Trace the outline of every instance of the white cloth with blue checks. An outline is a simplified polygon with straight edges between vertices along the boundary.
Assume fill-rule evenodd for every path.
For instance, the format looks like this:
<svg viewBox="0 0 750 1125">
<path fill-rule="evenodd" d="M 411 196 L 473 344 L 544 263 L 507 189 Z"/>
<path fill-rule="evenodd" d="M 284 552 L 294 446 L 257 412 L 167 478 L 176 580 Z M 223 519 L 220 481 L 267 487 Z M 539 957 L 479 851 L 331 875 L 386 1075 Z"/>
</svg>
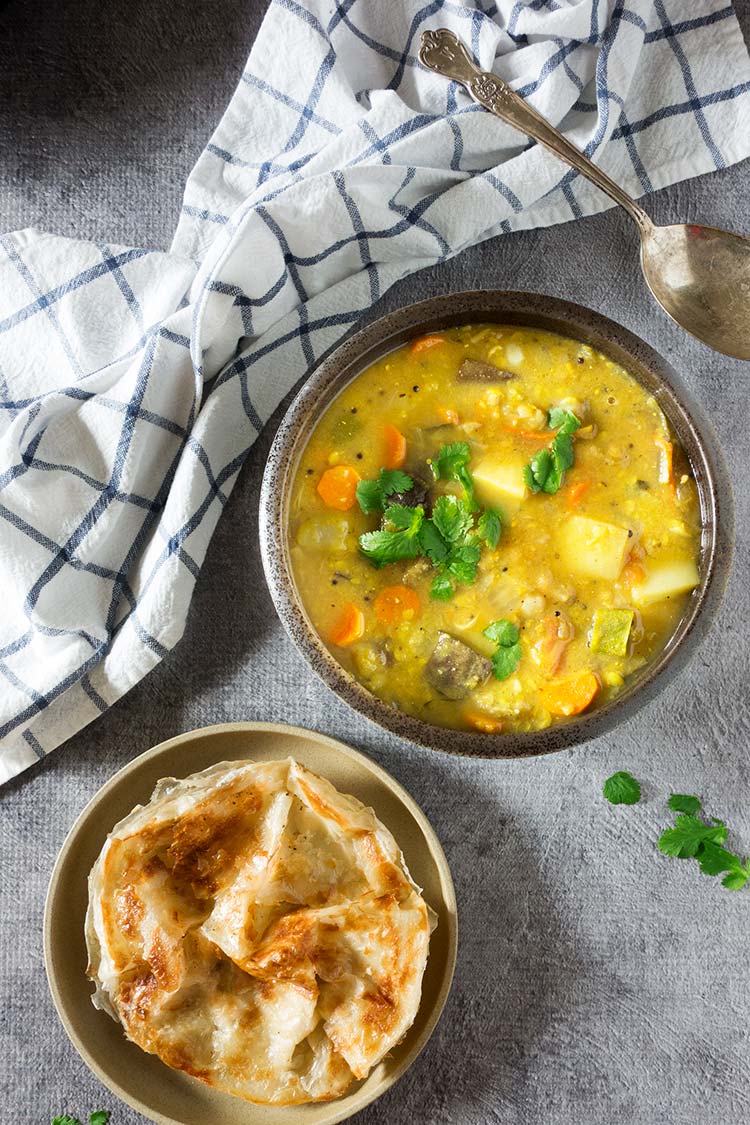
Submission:
<svg viewBox="0 0 750 1125">
<path fill-rule="evenodd" d="M 0 780 L 19 772 L 99 715 L 155 665 L 181 637 L 193 589 L 210 537 L 249 448 L 281 398 L 398 278 L 504 231 L 565 221 L 607 207 L 607 199 L 545 152 L 473 104 L 462 90 L 419 67 L 416 56 L 421 31 L 446 25 L 468 42 L 482 67 L 496 71 L 634 195 L 736 162 L 750 153 L 750 63 L 733 10 L 724 0 L 456 0 L 274 0 L 237 91 L 187 184 L 182 216 L 170 253 L 135 250 L 24 231 L 0 239 L 0 587 Z"/>
</svg>

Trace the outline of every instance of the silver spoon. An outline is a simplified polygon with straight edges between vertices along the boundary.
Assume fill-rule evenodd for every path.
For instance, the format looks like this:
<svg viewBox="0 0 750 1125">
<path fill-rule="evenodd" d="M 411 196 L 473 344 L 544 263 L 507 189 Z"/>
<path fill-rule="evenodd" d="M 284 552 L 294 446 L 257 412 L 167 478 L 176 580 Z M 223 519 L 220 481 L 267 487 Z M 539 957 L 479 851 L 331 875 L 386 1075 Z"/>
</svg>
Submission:
<svg viewBox="0 0 750 1125">
<path fill-rule="evenodd" d="M 447 28 L 423 33 L 418 57 L 424 66 L 463 85 L 475 101 L 518 130 L 527 134 L 582 174 L 623 207 L 635 221 L 641 237 L 641 266 L 646 283 L 659 304 L 681 327 L 717 351 L 741 359 L 750 359 L 750 239 L 724 230 L 692 224 L 657 226 L 631 197 L 507 85 L 500 77 L 477 68 L 463 42 Z"/>
</svg>

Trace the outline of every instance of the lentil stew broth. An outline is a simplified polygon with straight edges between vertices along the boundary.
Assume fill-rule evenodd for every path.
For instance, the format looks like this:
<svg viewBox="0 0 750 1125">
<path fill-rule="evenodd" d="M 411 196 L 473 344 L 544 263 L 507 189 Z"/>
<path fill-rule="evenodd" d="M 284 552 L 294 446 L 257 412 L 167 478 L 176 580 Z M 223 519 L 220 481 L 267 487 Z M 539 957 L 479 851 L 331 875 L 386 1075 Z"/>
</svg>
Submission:
<svg viewBox="0 0 750 1125">
<path fill-rule="evenodd" d="M 700 505 L 689 465 L 656 401 L 621 365 L 579 341 L 536 328 L 472 324 L 419 339 L 382 357 L 350 382 L 319 419 L 300 458 L 291 494 L 288 532 L 292 569 L 299 596 L 313 627 L 336 660 L 364 686 L 387 703 L 431 724 L 490 733 L 537 730 L 613 699 L 637 671 L 667 645 L 699 580 Z M 434 480 L 429 468 L 442 446 L 467 441 L 477 502 L 502 514 L 503 531 L 495 549 L 483 545 L 474 582 L 457 585 L 449 601 L 429 595 L 436 570 L 428 559 L 405 559 L 377 568 L 359 550 L 359 536 L 380 526 L 379 514 L 364 515 L 352 495 L 321 495 L 322 475 L 336 465 L 351 470 L 349 481 L 376 479 L 382 466 L 400 467 L 415 481 L 415 490 L 428 484 L 425 512 L 440 494 L 463 495 L 458 481 Z M 553 438 L 548 413 L 556 406 L 572 412 L 581 424 L 573 436 L 574 461 L 554 494 L 530 491 L 523 468 Z M 489 663 L 497 645 L 483 630 L 500 619 L 518 627 L 521 658 L 512 674 L 497 680 Z M 582 697 L 580 682 L 592 685 Z"/>
</svg>

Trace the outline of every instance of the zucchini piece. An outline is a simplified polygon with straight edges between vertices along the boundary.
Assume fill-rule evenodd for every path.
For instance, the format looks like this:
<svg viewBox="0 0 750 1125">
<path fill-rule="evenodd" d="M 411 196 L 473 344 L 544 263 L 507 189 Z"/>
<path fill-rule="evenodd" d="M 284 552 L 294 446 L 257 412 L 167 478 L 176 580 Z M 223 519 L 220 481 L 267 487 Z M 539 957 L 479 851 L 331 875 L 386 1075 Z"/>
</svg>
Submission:
<svg viewBox="0 0 750 1125">
<path fill-rule="evenodd" d="M 574 572 L 582 576 L 613 581 L 617 579 L 622 568 L 629 541 L 628 529 L 582 516 L 571 516 L 561 525 L 558 544 L 562 561 Z"/>
<path fill-rule="evenodd" d="M 636 605 L 645 606 L 690 591 L 700 583 L 700 576 L 694 560 L 679 560 L 650 568 L 644 582 L 632 588 L 632 598 Z"/>
<path fill-rule="evenodd" d="M 622 656 L 626 654 L 631 629 L 634 618 L 634 611 L 629 609 L 597 609 L 594 613 L 590 635 L 589 644 L 591 651 L 613 656 Z"/>
</svg>

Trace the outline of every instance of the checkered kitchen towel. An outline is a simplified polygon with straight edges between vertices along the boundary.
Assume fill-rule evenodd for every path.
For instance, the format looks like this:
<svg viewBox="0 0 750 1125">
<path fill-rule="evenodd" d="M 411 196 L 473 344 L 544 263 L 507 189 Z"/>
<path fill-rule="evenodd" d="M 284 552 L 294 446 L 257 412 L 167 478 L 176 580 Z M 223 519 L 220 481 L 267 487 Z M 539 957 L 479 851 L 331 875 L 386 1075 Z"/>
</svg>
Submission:
<svg viewBox="0 0 750 1125">
<path fill-rule="evenodd" d="M 227 112 L 188 181 L 180 224 L 169 254 L 24 232 L 3 237 L 0 288 L 0 781 L 16 774 L 95 718 L 150 670 L 179 639 L 208 541 L 249 448 L 281 398 L 399 277 L 503 231 L 568 220 L 607 207 L 607 199 L 544 152 L 473 104 L 461 89 L 420 68 L 416 56 L 421 30 L 447 26 L 468 41 L 481 66 L 497 72 L 635 195 L 737 161 L 750 153 L 750 63 L 731 5 L 719 0 L 306 0 L 274 0 Z"/>
</svg>

